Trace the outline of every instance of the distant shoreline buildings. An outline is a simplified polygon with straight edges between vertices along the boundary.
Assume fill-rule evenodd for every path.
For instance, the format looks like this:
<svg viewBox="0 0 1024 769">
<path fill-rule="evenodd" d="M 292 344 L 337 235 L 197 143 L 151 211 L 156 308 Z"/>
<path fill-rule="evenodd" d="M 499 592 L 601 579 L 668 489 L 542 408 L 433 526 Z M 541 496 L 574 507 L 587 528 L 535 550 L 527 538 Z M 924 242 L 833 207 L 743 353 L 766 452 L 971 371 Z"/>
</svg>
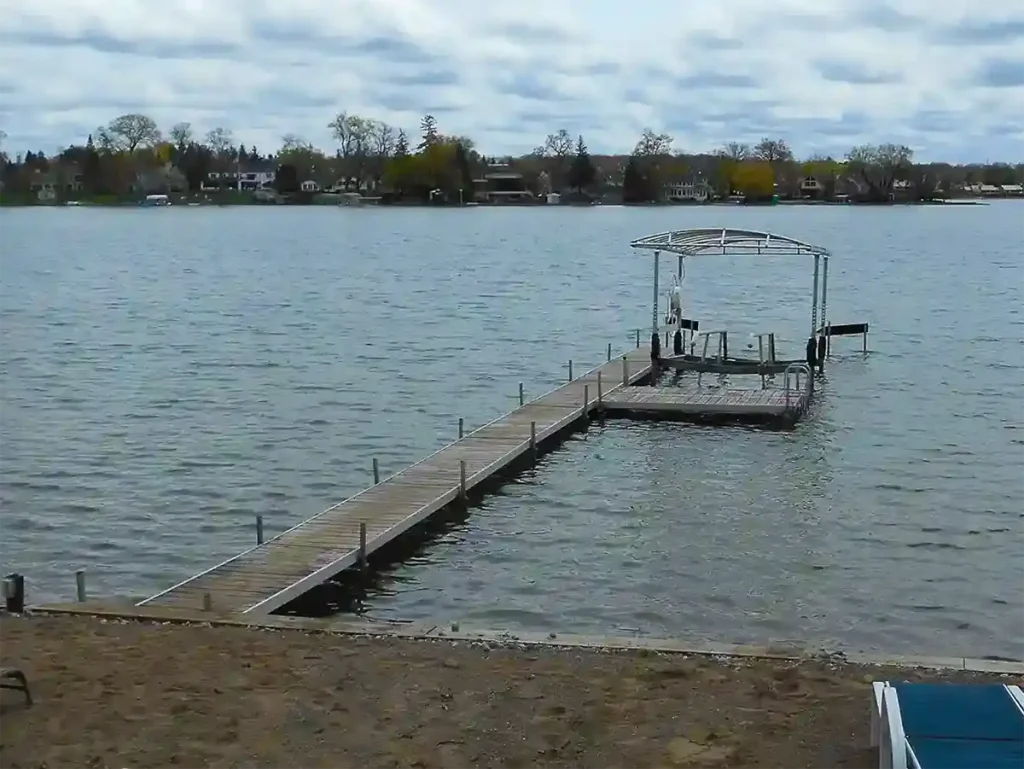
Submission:
<svg viewBox="0 0 1024 769">
<path fill-rule="evenodd" d="M 232 202 L 310 202 L 325 194 L 388 203 L 554 203 L 605 202 L 650 203 L 736 201 L 926 202 L 962 198 L 1024 197 L 1024 164 L 915 164 L 910 148 L 890 143 L 852 147 L 843 159 L 827 157 L 796 158 L 785 140 L 766 138 L 754 146 L 727 142 L 718 152 L 693 154 L 674 150 L 672 137 L 646 130 L 628 155 L 590 155 L 583 136 L 572 137 L 565 129 L 548 135 L 535 151 L 520 157 L 492 158 L 479 153 L 470 137 L 443 135 L 432 115 L 424 116 L 414 146 L 405 132 L 375 120 L 340 112 L 329 124 L 337 147 L 324 152 L 295 135 L 284 136 L 281 147 L 270 155 L 234 142 L 229 130 L 217 128 L 198 139 L 187 122 L 173 126 L 165 137 L 154 121 L 142 114 L 121 115 L 81 143 L 52 156 L 36 152 L 0 157 L 0 200 L 7 205 L 72 202 L 116 203 L 159 193 L 214 200 L 229 195 Z"/>
</svg>

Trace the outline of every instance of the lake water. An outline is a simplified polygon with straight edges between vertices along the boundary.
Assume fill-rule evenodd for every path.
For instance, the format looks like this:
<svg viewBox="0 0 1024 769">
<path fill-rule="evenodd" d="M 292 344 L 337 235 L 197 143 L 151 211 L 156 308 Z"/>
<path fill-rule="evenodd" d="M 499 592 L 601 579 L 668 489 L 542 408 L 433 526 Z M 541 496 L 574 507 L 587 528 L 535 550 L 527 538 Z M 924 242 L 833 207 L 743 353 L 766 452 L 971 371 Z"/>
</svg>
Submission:
<svg viewBox="0 0 1024 769">
<path fill-rule="evenodd" d="M 452 440 L 459 416 L 476 426 L 513 407 L 519 380 L 535 395 L 564 381 L 568 358 L 579 372 L 604 360 L 606 343 L 632 347 L 633 329 L 650 323 L 651 259 L 626 247 L 630 239 L 664 229 L 719 225 L 769 230 L 830 247 L 829 316 L 834 323 L 869 321 L 871 354 L 862 356 L 859 338 L 840 340 L 811 415 L 792 433 L 615 421 L 589 430 L 385 576 L 365 607 L 371 617 L 460 621 L 467 626 L 651 635 L 729 641 L 794 640 L 860 649 L 1024 657 L 1024 268 L 1020 203 L 1006 202 L 981 207 L 911 208 L 775 207 L 399 210 L 311 208 L 31 209 L 0 211 L 0 568 L 24 572 L 32 601 L 72 597 L 75 568 L 86 568 L 92 594 L 150 594 L 252 544 L 256 512 L 279 531 L 369 484 L 372 456 L 391 472 Z M 811 264 L 798 259 L 707 256 L 690 264 L 683 296 L 690 316 L 737 333 L 777 330 L 781 352 L 800 355 L 810 324 Z"/>
</svg>

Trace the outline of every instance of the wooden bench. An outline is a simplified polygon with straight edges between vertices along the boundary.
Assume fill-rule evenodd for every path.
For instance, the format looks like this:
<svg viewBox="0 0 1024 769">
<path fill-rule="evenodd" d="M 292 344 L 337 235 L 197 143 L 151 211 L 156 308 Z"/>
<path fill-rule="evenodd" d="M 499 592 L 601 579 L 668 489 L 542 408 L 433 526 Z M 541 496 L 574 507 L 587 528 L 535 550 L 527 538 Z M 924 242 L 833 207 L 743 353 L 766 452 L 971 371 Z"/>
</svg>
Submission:
<svg viewBox="0 0 1024 769">
<path fill-rule="evenodd" d="M 26 676 L 21 670 L 12 668 L 0 668 L 0 688 L 10 689 L 23 692 L 26 700 L 26 704 L 32 706 L 32 700 Z"/>
</svg>

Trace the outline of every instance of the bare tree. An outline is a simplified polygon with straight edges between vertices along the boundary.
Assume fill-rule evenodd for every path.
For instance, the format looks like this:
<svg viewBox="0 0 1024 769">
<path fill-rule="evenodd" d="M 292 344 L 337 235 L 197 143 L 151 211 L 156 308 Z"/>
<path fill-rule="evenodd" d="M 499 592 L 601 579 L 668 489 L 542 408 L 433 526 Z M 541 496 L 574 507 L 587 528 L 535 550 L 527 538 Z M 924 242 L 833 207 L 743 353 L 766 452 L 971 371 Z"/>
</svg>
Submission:
<svg viewBox="0 0 1024 769">
<path fill-rule="evenodd" d="M 157 144 L 161 138 L 160 132 L 154 120 L 146 115 L 134 113 L 117 117 L 106 126 L 98 130 L 101 145 L 111 151 L 117 151 L 133 154 L 140 146 L 149 146 Z"/>
<path fill-rule="evenodd" d="M 180 148 L 191 144 L 194 140 L 194 132 L 190 122 L 178 122 L 170 130 L 170 136 L 173 143 Z"/>
<path fill-rule="evenodd" d="M 396 139 L 396 135 L 393 127 L 382 121 L 373 121 L 370 133 L 373 154 L 377 157 L 382 158 L 390 157 L 394 153 Z"/>
<path fill-rule="evenodd" d="M 282 146 L 278 153 L 278 157 L 298 152 L 313 152 L 313 145 L 297 134 L 288 133 L 282 137 Z"/>
<path fill-rule="evenodd" d="M 868 196 L 871 200 L 881 202 L 891 197 L 895 181 L 905 177 L 910 171 L 913 159 L 913 151 L 907 146 L 888 143 L 879 145 L 862 145 L 852 148 L 847 156 L 848 168 L 862 180 L 868 189 Z"/>
<path fill-rule="evenodd" d="M 341 111 L 328 126 L 339 145 L 338 156 L 342 161 L 339 169 L 346 178 L 354 179 L 357 187 L 361 187 L 366 175 L 370 157 L 376 144 L 375 136 L 378 126 L 377 121 Z"/>
<path fill-rule="evenodd" d="M 769 163 L 784 162 L 789 162 L 793 160 L 793 154 L 786 141 L 782 139 L 772 139 L 765 137 L 753 148 L 753 155 L 758 159 Z"/>
<path fill-rule="evenodd" d="M 749 145 L 743 143 L 731 142 L 725 145 L 719 150 L 717 154 L 725 158 L 735 161 L 740 161 L 745 160 L 751 157 L 752 153 Z"/>
<path fill-rule="evenodd" d="M 234 142 L 232 130 L 221 127 L 215 127 L 206 134 L 205 141 L 206 145 L 218 156 L 223 156 L 227 154 L 229 150 L 234 147 Z"/>
<path fill-rule="evenodd" d="M 562 158 L 566 158 L 572 154 L 574 146 L 574 140 L 567 130 L 563 128 L 555 133 L 548 134 L 542 146 L 538 149 L 537 154 L 544 157 Z"/>
<path fill-rule="evenodd" d="M 641 138 L 636 145 L 633 151 L 633 155 L 640 157 L 654 157 L 671 154 L 672 148 L 673 138 L 669 135 L 665 133 L 655 133 L 652 129 L 648 128 L 643 131 Z"/>
<path fill-rule="evenodd" d="M 396 152 L 396 134 L 393 127 L 382 121 L 372 121 L 369 139 L 370 173 L 375 182 L 379 184 L 384 175 L 388 161 Z"/>
</svg>

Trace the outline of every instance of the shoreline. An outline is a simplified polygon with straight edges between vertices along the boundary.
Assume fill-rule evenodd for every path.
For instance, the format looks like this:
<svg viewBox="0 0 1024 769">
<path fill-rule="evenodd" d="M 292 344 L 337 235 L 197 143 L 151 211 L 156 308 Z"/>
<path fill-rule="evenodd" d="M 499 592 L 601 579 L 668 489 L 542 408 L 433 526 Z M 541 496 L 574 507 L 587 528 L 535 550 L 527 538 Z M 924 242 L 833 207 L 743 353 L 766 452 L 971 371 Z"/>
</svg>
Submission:
<svg viewBox="0 0 1024 769">
<path fill-rule="evenodd" d="M 0 615 L 0 658 L 27 673 L 35 704 L 25 708 L 16 692 L 4 691 L 0 764 L 7 766 L 352 766 L 442 768 L 469 766 L 748 766 L 799 767 L 876 765 L 877 754 L 868 747 L 870 681 L 891 679 L 1016 682 L 1011 676 L 864 665 L 837 658 L 778 659 L 707 656 L 652 651 L 530 645 L 511 640 L 413 639 L 387 635 L 349 635 L 302 630 L 35 615 Z"/>
<path fill-rule="evenodd" d="M 993 656 L 973 658 L 950 654 L 920 654 L 876 653 L 811 647 L 792 643 L 740 644 L 709 641 L 696 642 L 649 636 L 593 635 L 554 631 L 514 631 L 429 622 L 369 619 L 351 615 L 338 615 L 321 618 L 271 614 L 252 618 L 159 607 L 139 607 L 125 600 L 101 600 L 78 603 L 49 604 L 27 607 L 25 616 L 40 617 L 74 616 L 116 622 L 162 623 L 182 625 L 202 625 L 275 631 L 284 630 L 342 636 L 399 638 L 422 641 L 448 640 L 558 649 L 576 648 L 726 658 L 772 659 L 794 661 L 813 659 L 839 659 L 856 664 L 1017 675 L 1024 676 L 1024 661 Z"/>
<path fill-rule="evenodd" d="M 730 201 L 696 202 L 657 202 L 635 203 L 608 202 L 586 203 L 476 203 L 469 205 L 447 204 L 433 204 L 417 202 L 379 204 L 375 202 L 345 204 L 331 201 L 303 203 L 272 203 L 257 201 L 234 200 L 229 202 L 182 200 L 163 206 L 145 205 L 142 200 L 107 202 L 79 201 L 49 202 L 0 202 L 0 208 L 7 209 L 38 208 L 93 208 L 116 209 L 157 208 L 224 208 L 247 207 L 282 208 L 302 207 L 409 209 L 434 209 L 445 210 L 466 208 L 479 209 L 567 209 L 609 207 L 648 208 L 680 208 L 735 207 L 765 208 L 798 206 L 817 207 L 895 208 L 902 207 L 987 206 L 994 201 L 1024 201 L 1024 197 L 997 197 L 988 199 L 960 199 L 927 201 L 865 202 L 806 200 L 781 200 L 776 203 L 739 203 Z"/>
</svg>

